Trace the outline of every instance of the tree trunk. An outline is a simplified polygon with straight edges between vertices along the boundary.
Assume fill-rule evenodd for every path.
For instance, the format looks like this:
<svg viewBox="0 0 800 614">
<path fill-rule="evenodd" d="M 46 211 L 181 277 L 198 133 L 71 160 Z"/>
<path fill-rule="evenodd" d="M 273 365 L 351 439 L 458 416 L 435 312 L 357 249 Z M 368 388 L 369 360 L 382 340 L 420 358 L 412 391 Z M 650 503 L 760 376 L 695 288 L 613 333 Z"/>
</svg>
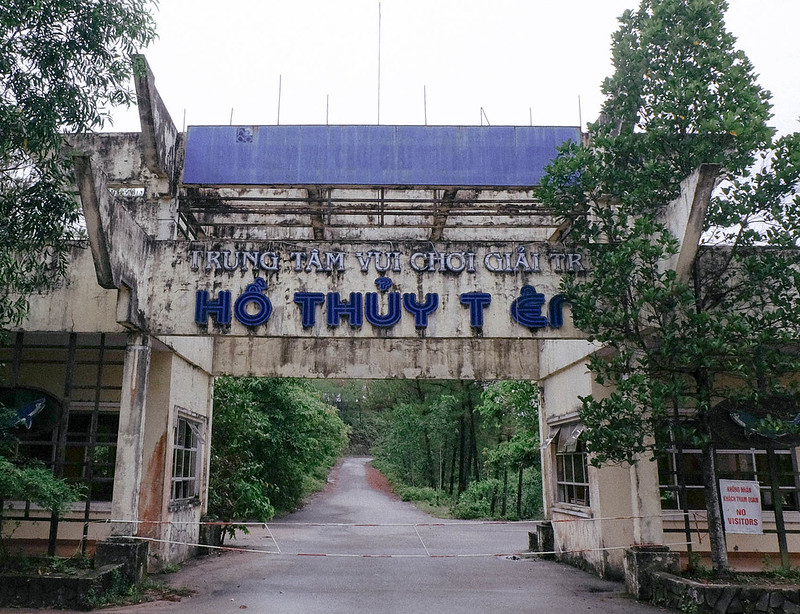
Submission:
<svg viewBox="0 0 800 614">
<path fill-rule="evenodd" d="M 517 516 L 517 520 L 522 520 L 522 500 L 523 478 L 523 468 L 524 467 L 520 466 L 518 476 L 518 482 L 517 497 L 516 506 Z"/>
<path fill-rule="evenodd" d="M 730 572 L 727 551 L 727 547 L 721 510 L 720 497 L 715 466 L 715 448 L 708 420 L 708 414 L 712 406 L 712 383 L 705 367 L 700 366 L 693 375 L 697 389 L 697 405 L 695 409 L 698 414 L 699 423 L 706 442 L 701 451 L 701 464 L 707 514 L 707 522 L 713 570 L 715 576 L 719 578 L 726 576 Z M 702 290 L 700 282 L 699 260 L 696 256 L 693 263 L 693 281 L 696 310 L 698 314 L 703 311 L 702 298 Z M 698 329 L 697 334 L 701 339 L 704 332 Z"/>
<path fill-rule="evenodd" d="M 493 487 L 492 490 L 490 508 L 490 516 L 494 517 L 497 501 L 497 496 L 496 487 Z M 495 468 L 494 473 L 494 479 L 499 481 L 500 473 L 499 468 Z"/>
<path fill-rule="evenodd" d="M 774 445 L 768 445 L 766 452 L 767 456 L 770 479 L 771 492 L 774 509 L 777 536 L 781 560 L 781 567 L 788 570 L 790 566 L 789 550 L 786 535 L 786 529 L 784 520 L 782 495 L 779 488 L 779 479 L 776 455 Z"/>
<path fill-rule="evenodd" d="M 458 486 L 458 494 L 462 493 L 466 488 L 466 475 L 465 466 L 466 462 L 465 453 L 465 429 L 464 418 L 462 415 L 459 419 L 459 463 Z"/>
<path fill-rule="evenodd" d="M 501 517 L 505 518 L 507 509 L 508 485 L 508 471 L 507 467 L 504 467 L 503 474 L 503 495 L 501 509 Z"/>
<path fill-rule="evenodd" d="M 436 488 L 436 482 L 432 448 L 431 448 L 429 435 L 427 430 L 424 435 L 425 466 L 425 470 L 427 485 L 432 488 Z"/>
<path fill-rule="evenodd" d="M 726 541 L 721 511 L 719 493 L 714 462 L 715 450 L 713 443 L 703 446 L 701 458 L 703 481 L 705 493 L 708 530 L 710 545 L 713 571 L 716 577 L 724 577 L 729 571 L 729 566 Z"/>
<path fill-rule="evenodd" d="M 453 494 L 455 481 L 456 469 L 458 457 L 458 447 L 454 441 L 453 447 L 453 451 L 450 468 L 449 487 L 448 492 L 451 497 Z"/>
<path fill-rule="evenodd" d="M 468 397 L 468 410 L 470 434 L 470 455 L 472 459 L 474 468 L 473 473 L 475 481 L 480 481 L 480 458 L 478 453 L 475 422 L 474 411 L 474 406 L 471 394 Z"/>
</svg>

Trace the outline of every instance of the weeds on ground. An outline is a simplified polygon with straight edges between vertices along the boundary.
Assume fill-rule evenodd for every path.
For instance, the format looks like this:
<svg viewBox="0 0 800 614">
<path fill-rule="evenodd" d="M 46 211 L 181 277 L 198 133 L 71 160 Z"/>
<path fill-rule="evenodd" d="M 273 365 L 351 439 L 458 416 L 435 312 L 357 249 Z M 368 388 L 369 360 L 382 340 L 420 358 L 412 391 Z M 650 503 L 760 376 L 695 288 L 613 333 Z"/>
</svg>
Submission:
<svg viewBox="0 0 800 614">
<path fill-rule="evenodd" d="M 161 574 L 169 574 L 176 573 L 181 567 L 176 563 L 169 563 L 164 565 L 161 569 Z"/>
<path fill-rule="evenodd" d="M 752 585 L 765 584 L 769 585 L 778 584 L 788 585 L 793 584 L 800 584 L 800 567 L 782 567 L 772 568 L 770 556 L 765 554 L 762 562 L 763 570 L 759 572 L 740 572 L 731 570 L 722 578 L 716 577 L 712 569 L 702 564 L 700 556 L 694 551 L 689 558 L 689 565 L 683 576 L 690 579 L 706 582 L 722 582 L 734 584 Z"/>
<path fill-rule="evenodd" d="M 77 555 L 69 557 L 45 556 L 32 556 L 19 555 L 6 557 L 0 569 L 7 572 L 22 574 L 34 574 L 41 575 L 52 574 L 75 575 L 80 571 L 93 568 L 93 559 L 85 556 Z"/>
<path fill-rule="evenodd" d="M 138 584 L 130 584 L 119 570 L 113 570 L 112 575 L 111 587 L 100 597 L 91 596 L 89 602 L 92 608 L 121 605 L 130 605 L 158 601 L 179 601 L 183 598 L 193 594 L 195 590 L 184 587 L 177 588 L 164 583 L 156 581 L 148 577 Z"/>
</svg>

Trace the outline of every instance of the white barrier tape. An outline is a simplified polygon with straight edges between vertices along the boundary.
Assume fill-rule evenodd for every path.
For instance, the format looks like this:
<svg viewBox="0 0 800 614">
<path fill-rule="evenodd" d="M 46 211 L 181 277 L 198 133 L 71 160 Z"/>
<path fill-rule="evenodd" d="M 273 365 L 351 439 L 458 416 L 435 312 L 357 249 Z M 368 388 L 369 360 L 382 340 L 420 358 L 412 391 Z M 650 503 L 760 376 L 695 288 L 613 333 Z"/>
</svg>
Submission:
<svg viewBox="0 0 800 614">
<path fill-rule="evenodd" d="M 334 523 L 277 521 L 268 523 L 258 522 L 214 521 L 171 521 L 137 520 L 98 519 L 88 521 L 94 523 L 152 524 L 214 526 L 260 527 L 268 524 L 274 526 L 303 527 L 433 527 L 468 526 L 503 525 L 525 525 L 540 524 L 542 520 L 510 521 L 474 521 L 427 523 Z"/>
<path fill-rule="evenodd" d="M 671 512 L 666 514 L 650 515 L 636 515 L 605 517 L 595 516 L 587 517 L 578 517 L 551 519 L 550 522 L 555 523 L 575 522 L 596 521 L 626 520 L 639 519 L 660 518 L 664 520 L 668 520 L 679 519 L 692 513 L 677 512 L 673 513 Z M 565 514 L 570 515 L 570 513 L 558 510 L 554 510 L 555 513 Z"/>
<path fill-rule="evenodd" d="M 247 548 L 240 548 L 228 546 L 216 546 L 204 544 L 166 540 L 141 536 L 132 536 L 131 539 L 176 545 L 190 546 L 232 552 L 265 554 L 287 556 L 302 556 L 344 558 L 474 558 L 507 557 L 515 556 L 522 558 L 527 558 L 535 556 L 567 554 L 578 554 L 588 552 L 601 552 L 614 550 L 629 549 L 631 545 L 623 546 L 552 551 L 532 552 L 466 554 L 366 554 L 340 553 L 320 553 L 306 552 L 288 553 Z M 693 542 L 674 542 L 663 545 L 668 547 L 672 546 L 687 545 Z"/>
<path fill-rule="evenodd" d="M 511 521 L 473 521 L 451 522 L 401 523 L 331 523 L 278 521 L 265 523 L 261 522 L 211 521 L 173 521 L 139 520 L 97 519 L 88 522 L 95 523 L 152 524 L 213 526 L 258 527 L 269 525 L 276 526 L 305 527 L 449 527 L 499 525 L 519 526 L 524 525 L 536 525 L 548 521 L 543 519 L 535 520 Z M 681 518 L 687 513 L 678 512 L 669 514 L 647 515 L 637 515 L 606 517 L 566 518 L 553 519 L 548 522 L 554 523 L 596 521 L 625 520 L 638 519 L 661 518 L 665 520 L 672 520 Z M 699 519 L 694 512 L 689 512 L 693 519 Z M 569 513 L 556 510 L 556 513 Z"/>
</svg>

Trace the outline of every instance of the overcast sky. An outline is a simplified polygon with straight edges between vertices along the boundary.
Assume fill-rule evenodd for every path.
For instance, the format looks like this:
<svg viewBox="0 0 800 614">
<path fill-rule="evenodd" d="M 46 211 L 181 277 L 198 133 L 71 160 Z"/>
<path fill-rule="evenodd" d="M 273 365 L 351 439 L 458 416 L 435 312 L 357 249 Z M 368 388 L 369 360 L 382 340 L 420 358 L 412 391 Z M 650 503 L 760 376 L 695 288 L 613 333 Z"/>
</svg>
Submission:
<svg viewBox="0 0 800 614">
<path fill-rule="evenodd" d="M 611 73 L 610 41 L 622 11 L 639 5 L 638 0 L 380 0 L 380 124 L 425 124 L 438 125 L 477 125 L 486 120 L 495 125 L 575 125 L 597 118 L 601 103 L 600 84 Z M 280 85 L 280 124 L 377 124 L 379 0 L 161 0 L 157 15 L 159 40 L 145 51 L 155 75 L 156 84 L 179 130 L 185 125 L 220 124 L 233 124 L 277 124 Z M 761 85 L 773 93 L 774 124 L 782 133 L 799 130 L 800 104 L 800 0 L 731 0 L 725 23 L 755 66 Z M 136 113 L 118 112 L 112 130 L 131 131 L 139 130 Z"/>
</svg>

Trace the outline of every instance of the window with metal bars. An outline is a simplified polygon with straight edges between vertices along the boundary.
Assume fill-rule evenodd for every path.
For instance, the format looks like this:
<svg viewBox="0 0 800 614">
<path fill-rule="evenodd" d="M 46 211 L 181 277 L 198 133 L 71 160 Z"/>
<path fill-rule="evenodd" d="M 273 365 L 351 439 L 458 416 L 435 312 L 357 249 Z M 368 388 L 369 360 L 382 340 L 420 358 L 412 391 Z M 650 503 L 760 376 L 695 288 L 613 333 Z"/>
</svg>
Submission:
<svg viewBox="0 0 800 614">
<path fill-rule="evenodd" d="M 171 491 L 171 500 L 172 504 L 199 501 L 200 489 L 202 429 L 204 425 L 199 421 L 193 420 L 185 416 L 179 415 L 173 428 L 173 461 Z"/>
<path fill-rule="evenodd" d="M 771 489 L 766 450 L 751 449 L 725 449 L 716 451 L 716 467 L 718 479 L 733 479 L 758 481 L 761 488 L 762 510 L 774 510 L 774 503 Z M 776 450 L 779 489 L 784 511 L 799 511 L 800 476 L 794 449 Z M 677 453 L 674 448 L 659 455 L 658 461 L 659 479 L 662 509 L 683 509 Z M 683 481 L 685 485 L 687 508 L 691 510 L 706 510 L 705 491 L 703 484 L 701 460 L 701 451 L 697 449 L 688 449 L 683 451 Z"/>
<path fill-rule="evenodd" d="M 63 476 L 68 482 L 84 485 L 87 497 L 92 501 L 112 501 L 119 419 L 119 412 L 99 412 L 77 411 L 73 409 L 68 417 L 63 464 Z M 55 466 L 58 446 L 58 428 L 41 434 L 34 431 L 30 434 L 23 431 L 17 433 L 16 456 L 21 459 L 39 460 L 52 470 Z"/>
</svg>

